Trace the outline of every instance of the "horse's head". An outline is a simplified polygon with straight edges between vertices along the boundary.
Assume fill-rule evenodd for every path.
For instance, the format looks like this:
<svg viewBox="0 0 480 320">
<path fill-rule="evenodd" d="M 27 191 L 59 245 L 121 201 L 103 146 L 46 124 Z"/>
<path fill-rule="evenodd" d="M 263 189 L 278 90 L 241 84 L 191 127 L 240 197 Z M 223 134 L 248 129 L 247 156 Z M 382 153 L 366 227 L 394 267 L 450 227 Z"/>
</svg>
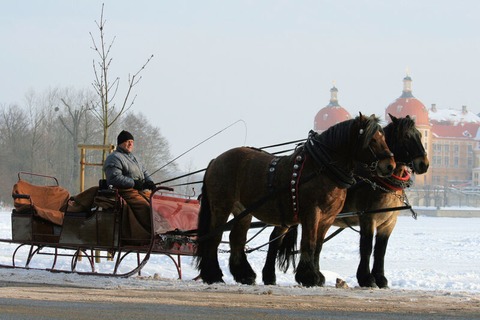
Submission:
<svg viewBox="0 0 480 320">
<path fill-rule="evenodd" d="M 391 175 L 396 165 L 394 158 L 394 154 L 389 149 L 385 139 L 384 132 L 379 123 L 379 119 L 374 115 L 367 117 L 360 113 L 355 119 L 352 131 L 353 137 L 352 141 L 356 144 L 352 146 L 356 153 L 356 160 L 360 162 L 377 176 L 382 177 L 387 177 Z"/>
<path fill-rule="evenodd" d="M 429 165 L 429 160 L 423 144 L 421 140 L 421 134 L 415 126 L 415 121 L 409 116 L 402 118 L 397 118 L 389 114 L 392 122 L 384 128 L 387 144 L 395 155 L 395 161 L 398 163 L 404 163 L 411 167 L 414 173 L 421 174 L 425 173 L 428 169 Z"/>
</svg>

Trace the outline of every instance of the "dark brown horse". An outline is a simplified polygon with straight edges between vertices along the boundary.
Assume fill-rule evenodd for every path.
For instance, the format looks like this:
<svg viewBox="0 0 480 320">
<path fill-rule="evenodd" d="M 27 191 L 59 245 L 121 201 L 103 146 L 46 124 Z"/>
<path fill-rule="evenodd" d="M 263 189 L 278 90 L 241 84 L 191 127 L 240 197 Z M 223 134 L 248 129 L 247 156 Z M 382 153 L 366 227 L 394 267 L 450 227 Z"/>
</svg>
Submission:
<svg viewBox="0 0 480 320">
<path fill-rule="evenodd" d="M 421 140 L 421 133 L 416 129 L 414 120 L 408 116 L 404 118 L 397 118 L 390 115 L 392 122 L 384 128 L 386 141 L 391 151 L 395 153 L 396 167 L 393 176 L 384 178 L 375 176 L 361 168 L 357 168 L 355 174 L 359 181 L 348 190 L 346 199 L 342 212 L 367 212 L 371 210 L 399 207 L 404 206 L 404 189 L 411 184 L 410 169 L 415 173 L 422 174 L 428 170 L 429 162 Z M 390 211 L 381 213 L 357 215 L 351 217 L 335 219 L 334 225 L 343 228 L 360 225 L 360 252 L 361 258 L 357 273 L 357 279 L 360 286 L 365 287 L 377 287 L 384 288 L 388 287 L 388 282 L 384 275 L 384 261 L 388 240 L 395 226 L 399 211 Z M 292 228 L 282 239 L 281 235 L 289 229 L 276 227 L 272 233 L 270 239 L 278 239 L 270 244 L 266 262 L 263 272 L 263 280 L 265 284 L 275 284 L 275 264 L 278 251 L 280 268 L 285 271 L 294 260 L 293 252 L 296 239 L 296 230 Z M 370 257 L 372 253 L 373 238 L 376 231 L 373 269 L 370 272 Z"/>
<path fill-rule="evenodd" d="M 231 149 L 210 162 L 204 177 L 198 227 L 197 267 L 204 282 L 208 283 L 223 282 L 223 275 L 218 262 L 218 246 L 221 240 L 224 227 L 231 212 L 235 217 L 230 236 L 230 246 L 231 250 L 229 264 L 231 273 L 236 281 L 245 284 L 254 284 L 256 276 L 246 258 L 245 249 L 246 235 L 253 216 L 268 224 L 282 226 L 302 225 L 301 255 L 296 274 L 296 280 L 306 286 L 324 285 L 325 277 L 320 273 L 319 258 L 324 236 L 343 206 L 346 195 L 346 189 L 354 183 L 353 172 L 356 160 L 382 177 L 390 176 L 395 168 L 394 156 L 388 148 L 378 119 L 374 115 L 367 117 L 361 114 L 354 119 L 337 124 L 321 134 L 311 131 L 305 144 L 298 147 L 291 155 L 279 157 L 257 149 L 244 147 Z"/>
</svg>

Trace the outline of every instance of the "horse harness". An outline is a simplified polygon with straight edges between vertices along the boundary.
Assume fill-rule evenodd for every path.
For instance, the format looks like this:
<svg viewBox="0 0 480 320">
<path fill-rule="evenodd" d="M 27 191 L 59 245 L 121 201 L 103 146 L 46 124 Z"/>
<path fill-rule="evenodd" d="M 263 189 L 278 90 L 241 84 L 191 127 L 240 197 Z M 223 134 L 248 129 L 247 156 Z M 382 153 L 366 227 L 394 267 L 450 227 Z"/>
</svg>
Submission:
<svg viewBox="0 0 480 320">
<path fill-rule="evenodd" d="M 385 177 L 381 178 L 376 176 L 372 178 L 372 180 L 360 175 L 354 175 L 361 181 L 354 185 L 353 188 L 359 187 L 363 184 L 369 184 L 373 190 L 379 189 L 386 193 L 390 194 L 395 197 L 402 201 L 411 212 L 414 219 L 417 219 L 417 214 L 412 208 L 408 201 L 405 189 L 409 187 L 413 184 L 410 173 L 408 171 L 406 176 L 401 176 L 393 175 L 389 177 Z M 402 191 L 401 195 L 397 194 L 396 191 Z M 394 211 L 393 209 L 399 209 L 397 208 L 390 208 Z"/>
<path fill-rule="evenodd" d="M 298 194 L 300 179 L 305 162 L 306 156 L 303 148 L 295 158 L 294 163 L 292 170 L 291 178 L 289 187 L 290 191 L 292 209 L 294 217 L 294 221 L 298 221 Z M 275 156 L 271 161 L 269 165 L 268 176 L 268 187 L 270 192 L 273 192 L 274 187 L 273 183 L 276 166 L 281 158 Z M 283 219 L 285 222 L 285 214 L 282 210 Z"/>
</svg>

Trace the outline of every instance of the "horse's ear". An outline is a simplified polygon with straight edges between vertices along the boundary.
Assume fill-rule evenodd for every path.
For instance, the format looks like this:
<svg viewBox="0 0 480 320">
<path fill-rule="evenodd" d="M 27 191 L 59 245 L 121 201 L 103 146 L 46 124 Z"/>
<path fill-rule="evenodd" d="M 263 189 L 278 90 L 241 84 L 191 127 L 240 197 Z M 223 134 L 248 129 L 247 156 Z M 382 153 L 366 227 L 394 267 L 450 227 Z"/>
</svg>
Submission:
<svg viewBox="0 0 480 320">
<path fill-rule="evenodd" d="M 391 114 L 389 112 L 389 115 L 393 123 L 396 123 L 398 120 L 398 118 L 397 118 Z"/>
</svg>

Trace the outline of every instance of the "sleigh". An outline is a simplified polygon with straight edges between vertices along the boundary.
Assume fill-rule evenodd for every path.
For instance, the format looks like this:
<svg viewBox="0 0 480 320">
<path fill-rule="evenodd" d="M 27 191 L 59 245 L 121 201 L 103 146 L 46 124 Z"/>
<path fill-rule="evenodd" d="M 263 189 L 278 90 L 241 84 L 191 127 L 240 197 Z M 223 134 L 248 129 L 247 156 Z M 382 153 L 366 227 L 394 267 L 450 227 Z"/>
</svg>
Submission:
<svg viewBox="0 0 480 320">
<path fill-rule="evenodd" d="M 1 242 L 9 243 L 13 249 L 11 256 L 11 263 L 1 263 L 0 267 L 8 268 L 41 269 L 57 272 L 126 277 L 140 272 L 152 254 L 162 254 L 170 258 L 175 265 L 179 278 L 182 278 L 181 256 L 194 256 L 196 249 L 195 234 L 199 205 L 199 200 L 175 194 L 171 188 L 158 187 L 150 194 L 152 231 L 150 239 L 133 239 L 125 234 L 124 208 L 127 204 L 116 189 L 106 187 L 103 182 L 97 187 L 90 188 L 79 196 L 72 196 L 60 186 L 56 178 L 32 173 L 20 172 L 12 193 L 14 208 L 11 215 L 12 231 L 11 239 L 0 239 Z M 51 264 L 47 269 L 34 266 L 38 256 L 51 256 Z M 27 181 L 33 177 L 47 180 L 42 184 L 35 184 Z M 63 259 L 70 259 L 68 268 L 58 262 Z M 105 258 L 109 263 L 96 264 L 101 258 Z M 96 270 L 100 264 L 103 270 Z"/>
</svg>

